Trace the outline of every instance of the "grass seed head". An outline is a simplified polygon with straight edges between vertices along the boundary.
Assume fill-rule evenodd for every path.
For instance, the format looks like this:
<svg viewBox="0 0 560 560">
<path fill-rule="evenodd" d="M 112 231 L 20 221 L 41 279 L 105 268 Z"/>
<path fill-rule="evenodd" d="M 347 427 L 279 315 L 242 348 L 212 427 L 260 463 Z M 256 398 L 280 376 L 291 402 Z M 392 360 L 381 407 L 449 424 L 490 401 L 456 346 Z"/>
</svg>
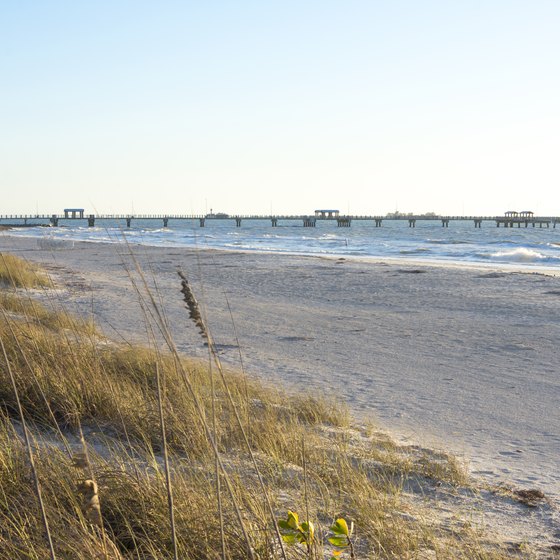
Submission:
<svg viewBox="0 0 560 560">
<path fill-rule="evenodd" d="M 80 482 L 77 487 L 77 491 L 81 496 L 83 501 L 81 506 L 84 516 L 88 521 L 97 526 L 102 527 L 102 520 L 97 485 L 95 481 L 89 479 Z"/>
<path fill-rule="evenodd" d="M 199 305 L 195 297 L 191 287 L 187 279 L 183 273 L 179 270 L 178 274 L 181 279 L 181 284 L 182 286 L 181 291 L 184 296 L 184 300 L 187 306 L 189 313 L 189 318 L 192 319 L 199 330 L 200 334 L 205 338 L 207 338 L 206 328 L 201 314 Z"/>
</svg>

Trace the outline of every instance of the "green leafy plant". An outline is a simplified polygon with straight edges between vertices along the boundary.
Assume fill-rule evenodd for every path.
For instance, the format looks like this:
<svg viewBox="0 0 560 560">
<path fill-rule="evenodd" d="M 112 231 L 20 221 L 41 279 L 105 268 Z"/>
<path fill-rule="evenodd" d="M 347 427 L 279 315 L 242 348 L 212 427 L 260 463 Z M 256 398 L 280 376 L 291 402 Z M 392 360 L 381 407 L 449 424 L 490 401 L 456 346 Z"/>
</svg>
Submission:
<svg viewBox="0 0 560 560">
<path fill-rule="evenodd" d="M 309 521 L 305 521 L 300 523 L 298 514 L 296 512 L 288 511 L 287 519 L 278 521 L 278 524 L 282 538 L 288 545 L 300 544 L 305 545 L 307 550 L 308 558 L 312 558 L 315 541 L 315 528 L 313 523 Z"/>
<path fill-rule="evenodd" d="M 342 553 L 346 549 L 348 549 L 350 554 L 350 558 L 355 560 L 354 545 L 352 538 L 354 527 L 353 523 L 351 522 L 349 527 L 347 521 L 343 518 L 338 518 L 330 529 L 334 535 L 328 538 L 329 543 L 336 547 L 336 549 L 333 553 L 331 560 L 336 560 Z"/>
<path fill-rule="evenodd" d="M 289 545 L 305 545 L 308 559 L 314 559 L 316 547 L 316 533 L 314 524 L 309 521 L 300 522 L 297 512 L 288 511 L 287 518 L 278 521 L 278 525 L 283 541 Z M 354 530 L 353 522 L 349 524 L 344 518 L 338 518 L 330 528 L 332 536 L 328 537 L 328 542 L 335 547 L 330 560 L 338 560 L 345 550 L 349 553 L 351 559 L 355 560 L 354 542 L 352 538 Z"/>
</svg>

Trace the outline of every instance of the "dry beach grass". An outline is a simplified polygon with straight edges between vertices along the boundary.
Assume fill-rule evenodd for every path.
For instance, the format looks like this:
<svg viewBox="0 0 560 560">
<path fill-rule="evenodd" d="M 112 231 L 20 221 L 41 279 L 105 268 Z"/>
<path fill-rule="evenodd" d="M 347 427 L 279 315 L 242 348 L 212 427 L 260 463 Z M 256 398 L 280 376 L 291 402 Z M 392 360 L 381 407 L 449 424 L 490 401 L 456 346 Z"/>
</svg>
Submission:
<svg viewBox="0 0 560 560">
<path fill-rule="evenodd" d="M 35 266 L 3 254 L 4 284 L 0 299 L 0 335 L 4 352 L 0 364 L 0 558 L 14 559 L 73 558 L 251 558 L 331 558 L 334 548 L 327 540 L 330 525 L 341 516 L 354 522 L 356 558 L 455 558 L 491 560 L 538 555 L 538 545 L 526 542 L 509 543 L 484 531 L 475 511 L 451 506 L 466 495 L 473 504 L 482 494 L 510 502 L 514 494 L 505 488 L 498 495 L 470 480 L 464 466 L 451 456 L 415 447 L 401 447 L 370 425 L 355 426 L 344 404 L 300 392 L 287 397 L 282 388 L 272 388 L 247 377 L 242 371 L 219 371 L 219 362 L 190 359 L 175 352 L 172 340 L 164 352 L 156 331 L 165 332 L 165 316 L 157 318 L 158 296 L 142 284 L 142 274 L 130 273 L 144 307 L 147 337 L 145 346 L 117 343 L 104 337 L 88 322 L 68 316 L 49 295 L 37 302 L 34 290 L 41 284 L 48 293 L 51 283 Z M 283 553 L 275 525 L 293 510 L 317 526 L 312 547 L 286 545 Z M 41 521 L 40 494 L 48 529 Z M 24 444 L 26 425 L 29 431 L 29 444 Z M 349 549 L 343 549 L 341 558 L 349 557 Z"/>
</svg>

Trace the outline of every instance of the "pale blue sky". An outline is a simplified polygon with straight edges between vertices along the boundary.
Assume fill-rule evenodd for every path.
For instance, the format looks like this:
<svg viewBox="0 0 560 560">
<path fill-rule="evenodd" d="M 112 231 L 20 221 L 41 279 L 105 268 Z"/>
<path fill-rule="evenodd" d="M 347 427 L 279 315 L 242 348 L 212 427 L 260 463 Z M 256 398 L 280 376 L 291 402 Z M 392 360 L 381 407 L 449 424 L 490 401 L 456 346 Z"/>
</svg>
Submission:
<svg viewBox="0 0 560 560">
<path fill-rule="evenodd" d="M 93 212 L 204 212 L 209 210 L 242 213 L 306 213 L 327 206 L 354 213 L 381 214 L 395 210 L 421 212 L 494 214 L 513 209 L 560 215 L 560 1 L 386 1 L 178 2 L 107 1 L 87 2 L 24 1 L 0 2 L 0 214 L 16 212 L 60 212 L 65 206 L 79 206 Z"/>
</svg>

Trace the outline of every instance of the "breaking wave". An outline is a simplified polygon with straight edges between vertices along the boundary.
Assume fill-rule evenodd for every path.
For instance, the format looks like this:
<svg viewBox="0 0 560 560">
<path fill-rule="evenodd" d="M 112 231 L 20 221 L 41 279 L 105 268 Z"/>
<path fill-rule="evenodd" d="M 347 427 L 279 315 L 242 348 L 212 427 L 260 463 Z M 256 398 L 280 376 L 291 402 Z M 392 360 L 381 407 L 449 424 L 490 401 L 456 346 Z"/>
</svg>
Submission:
<svg viewBox="0 0 560 560">
<path fill-rule="evenodd" d="M 490 258 L 494 260 L 509 262 L 534 263 L 549 259 L 555 259 L 558 257 L 550 257 L 537 251 L 527 248 L 522 247 L 508 251 L 499 251 L 491 254 Z"/>
</svg>

